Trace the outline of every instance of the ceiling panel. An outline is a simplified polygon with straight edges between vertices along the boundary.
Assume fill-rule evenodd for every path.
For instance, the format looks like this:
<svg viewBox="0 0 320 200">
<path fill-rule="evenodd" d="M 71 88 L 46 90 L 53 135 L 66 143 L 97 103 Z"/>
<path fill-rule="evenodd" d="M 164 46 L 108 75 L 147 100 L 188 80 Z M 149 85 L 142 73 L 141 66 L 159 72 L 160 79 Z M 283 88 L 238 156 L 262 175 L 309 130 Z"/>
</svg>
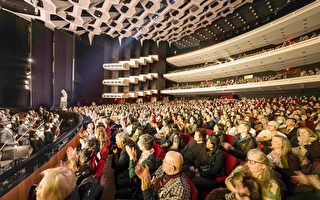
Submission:
<svg viewBox="0 0 320 200">
<path fill-rule="evenodd" d="M 309 32 L 311 32 L 320 28 L 320 1 L 316 1 L 302 9 L 275 21 L 239 36 L 233 38 L 212 46 L 204 48 L 191 52 L 167 58 L 168 63 L 178 67 L 190 66 L 202 63 L 211 62 L 217 59 L 222 58 L 229 57 L 237 54 L 266 46 L 279 44 L 283 42 L 300 36 Z"/>
</svg>

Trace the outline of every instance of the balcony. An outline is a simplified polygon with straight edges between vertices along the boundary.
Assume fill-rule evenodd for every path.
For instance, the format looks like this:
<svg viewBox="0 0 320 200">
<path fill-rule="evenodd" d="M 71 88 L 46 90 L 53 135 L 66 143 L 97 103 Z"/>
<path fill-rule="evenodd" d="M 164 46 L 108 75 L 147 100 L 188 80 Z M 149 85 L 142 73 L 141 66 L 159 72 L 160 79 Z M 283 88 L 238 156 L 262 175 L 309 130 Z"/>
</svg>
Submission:
<svg viewBox="0 0 320 200">
<path fill-rule="evenodd" d="M 241 35 L 215 45 L 195 51 L 167 58 L 167 62 L 178 67 L 194 65 L 196 64 L 210 62 L 217 59 L 226 57 L 266 46 L 273 44 L 278 44 L 290 39 L 298 37 L 306 33 L 314 31 L 320 27 L 320 1 L 316 1 L 296 11 L 270 23 Z"/>
<path fill-rule="evenodd" d="M 127 93 L 104 93 L 102 96 L 102 98 L 129 98 L 129 94 Z"/>
<path fill-rule="evenodd" d="M 105 79 L 101 82 L 105 85 L 114 86 L 128 86 L 130 82 L 130 80 L 128 79 Z"/>
<path fill-rule="evenodd" d="M 127 63 L 105 63 L 107 64 L 103 64 L 103 68 L 107 70 L 117 71 L 128 70 L 130 69 L 130 65 Z"/>
<path fill-rule="evenodd" d="M 240 84 L 224 86 L 217 86 L 201 88 L 184 89 L 162 90 L 161 92 L 162 94 L 179 95 L 188 95 L 211 94 L 237 93 L 264 92 L 272 91 L 273 92 L 277 91 L 280 93 L 285 90 L 305 89 L 314 88 L 320 87 L 320 75 L 314 75 L 310 76 L 307 76 L 292 78 L 277 80 L 260 82 L 252 83 Z"/>
<path fill-rule="evenodd" d="M 305 65 L 320 62 L 320 44 L 320 36 L 317 36 L 310 39 L 274 50 L 252 56 L 237 60 L 225 63 L 202 68 L 179 72 L 174 73 L 164 74 L 164 77 L 169 80 L 177 82 L 192 82 L 209 80 L 232 76 L 236 76 L 244 74 L 251 74 L 268 70 L 278 71 L 283 69 L 287 66 L 293 67 Z"/>
</svg>

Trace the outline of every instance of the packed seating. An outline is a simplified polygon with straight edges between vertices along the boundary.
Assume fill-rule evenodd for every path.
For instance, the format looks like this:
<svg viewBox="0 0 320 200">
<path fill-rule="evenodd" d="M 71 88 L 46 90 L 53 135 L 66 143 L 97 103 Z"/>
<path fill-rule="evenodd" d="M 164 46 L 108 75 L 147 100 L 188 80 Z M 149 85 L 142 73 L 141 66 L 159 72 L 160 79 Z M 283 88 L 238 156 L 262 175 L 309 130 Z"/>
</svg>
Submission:
<svg viewBox="0 0 320 200">
<path fill-rule="evenodd" d="M 23 160 L 27 159 L 45 146 L 52 143 L 61 133 L 60 128 L 61 122 L 59 114 L 47 111 L 44 107 L 40 107 L 37 113 L 35 110 L 30 110 L 27 112 L 21 112 L 14 114 L 11 113 L 10 109 L 0 109 L 0 134 L 1 138 L 0 142 L 1 162 L 1 173 L 7 170 L 12 167 L 16 164 Z"/>
<path fill-rule="evenodd" d="M 310 39 L 311 39 L 320 35 L 320 31 L 318 30 L 291 40 L 285 41 L 282 43 L 278 45 L 274 45 L 271 47 L 261 48 L 256 50 L 252 50 L 248 52 L 244 52 L 239 54 L 233 55 L 227 58 L 223 58 L 216 60 L 212 62 L 203 63 L 191 66 L 187 66 L 182 68 L 170 71 L 167 73 L 174 73 L 186 71 L 208 67 L 209 67 L 220 64 L 234 61 L 252 56 L 253 56 L 264 53 L 279 49 L 297 43 Z"/>
<path fill-rule="evenodd" d="M 243 195 L 257 199 L 275 199 L 294 198 L 304 194 L 316 198 L 319 190 L 320 148 L 319 136 L 320 132 L 320 97 L 303 97 L 256 98 L 197 100 L 179 100 L 153 103 L 96 105 L 69 108 L 69 110 L 81 114 L 91 120 L 85 126 L 85 130 L 80 136 L 80 144 L 78 149 L 68 149 L 66 162 L 63 164 L 76 174 L 78 188 L 87 182 L 98 184 L 105 164 L 110 164 L 114 167 L 115 198 L 122 199 L 166 199 L 170 197 L 178 199 L 218 199 L 219 195 L 225 199 L 234 199 L 242 190 L 246 191 Z M 79 190 L 80 196 L 89 190 Z M 102 194 L 99 187 L 95 194 Z"/>
<path fill-rule="evenodd" d="M 290 78 L 291 78 L 288 72 L 284 71 L 280 71 L 282 72 L 273 72 L 273 74 L 265 75 L 267 76 L 254 76 L 253 78 L 249 78 L 245 79 L 242 77 L 237 77 L 229 79 L 216 81 L 210 81 L 193 84 L 188 83 L 182 84 L 181 83 L 173 85 L 173 86 L 168 88 L 169 90 L 180 89 L 202 88 L 209 87 L 215 87 L 232 85 L 239 84 L 253 83 L 260 82 L 285 79 Z M 303 76 L 320 75 L 320 71 L 318 67 L 313 68 L 315 69 L 309 69 L 307 70 L 303 69 L 300 74 L 301 78 Z"/>
</svg>

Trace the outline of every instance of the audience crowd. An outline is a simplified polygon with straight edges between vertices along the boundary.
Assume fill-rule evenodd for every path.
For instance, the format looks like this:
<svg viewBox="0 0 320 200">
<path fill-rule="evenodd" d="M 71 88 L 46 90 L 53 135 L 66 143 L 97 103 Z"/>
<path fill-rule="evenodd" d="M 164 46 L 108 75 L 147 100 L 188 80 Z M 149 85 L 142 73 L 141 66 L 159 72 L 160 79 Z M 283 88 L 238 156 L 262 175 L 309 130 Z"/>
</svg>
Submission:
<svg viewBox="0 0 320 200">
<path fill-rule="evenodd" d="M 232 85 L 239 84 L 253 83 L 260 82 L 276 80 L 291 78 L 287 71 L 280 71 L 282 72 L 277 72 L 269 75 L 263 76 L 254 76 L 253 78 L 249 78 L 245 79 L 244 77 L 237 77 L 229 79 L 218 81 L 200 82 L 202 83 L 192 84 L 188 83 L 182 84 L 181 83 L 173 85 L 173 86 L 168 88 L 169 90 L 180 89 L 202 88 L 209 87 L 215 87 Z M 314 69 L 302 70 L 300 74 L 300 76 L 320 75 L 320 71 L 318 67 Z"/>
<path fill-rule="evenodd" d="M 151 103 L 96 105 L 69 108 L 69 110 L 90 118 L 90 122 L 84 125 L 84 130 L 80 136 L 80 144 L 78 148 L 69 148 L 67 152 L 67 159 L 63 166 L 46 171 L 37 191 L 38 199 L 98 199 L 102 189 L 99 180 L 106 162 L 110 160 L 115 171 L 115 199 L 267 199 L 271 200 L 286 199 L 319 199 L 320 179 L 320 97 L 281 97 L 272 99 L 262 98 L 247 99 L 181 100 Z M 49 196 L 45 196 L 46 188 L 54 187 L 49 184 L 58 184 L 63 193 L 47 191 Z M 48 177 L 60 179 L 62 184 L 49 182 Z M 63 183 L 70 179 L 68 187 Z"/>
<path fill-rule="evenodd" d="M 279 49 L 288 46 L 310 39 L 311 39 L 320 35 L 320 30 L 313 32 L 306 35 L 301 36 L 292 40 L 285 41 L 281 44 L 272 46 L 273 47 L 264 48 L 256 50 L 252 50 L 248 52 L 232 55 L 228 58 L 224 59 L 219 59 L 209 63 L 203 63 L 196 65 L 188 67 L 184 67 L 180 69 L 179 69 L 167 72 L 170 73 L 174 73 L 192 70 L 199 69 L 207 67 L 209 67 L 220 64 L 230 62 L 237 60 L 242 59 L 264 53 Z"/>
<path fill-rule="evenodd" d="M 29 146 L 26 149 L 30 151 L 30 155 L 34 154 L 46 145 L 51 143 L 59 136 L 60 132 L 60 126 L 61 122 L 58 114 L 55 114 L 46 110 L 44 107 L 40 107 L 38 113 L 34 110 L 30 110 L 27 112 L 18 113 L 13 115 L 11 114 L 10 109 L 0 109 L 0 150 L 4 151 L 12 149 L 12 147 L 23 146 Z"/>
</svg>

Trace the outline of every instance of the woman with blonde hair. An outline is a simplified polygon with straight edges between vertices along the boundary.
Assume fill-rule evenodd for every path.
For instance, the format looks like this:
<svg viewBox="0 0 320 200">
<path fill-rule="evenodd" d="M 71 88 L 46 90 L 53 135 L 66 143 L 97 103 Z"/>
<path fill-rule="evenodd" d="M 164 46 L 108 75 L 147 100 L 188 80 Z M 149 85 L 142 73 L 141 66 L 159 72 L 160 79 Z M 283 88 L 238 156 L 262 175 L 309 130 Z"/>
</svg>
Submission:
<svg viewBox="0 0 320 200">
<path fill-rule="evenodd" d="M 236 186 L 233 183 L 235 182 L 234 179 L 237 173 L 244 173 L 254 178 L 260 186 L 262 191 L 262 200 L 281 200 L 281 190 L 279 185 L 274 175 L 272 168 L 269 163 L 267 156 L 263 152 L 258 149 L 252 149 L 248 151 L 247 158 L 247 162 L 245 166 L 238 166 L 227 178 L 225 182 L 227 187 L 232 193 L 227 195 L 227 199 L 235 199 L 231 197 L 237 192 Z"/>
<path fill-rule="evenodd" d="M 98 139 L 100 146 L 100 151 L 98 152 L 97 161 L 98 163 L 95 175 L 96 177 L 100 177 L 102 174 L 106 162 L 106 158 L 109 152 L 109 149 L 110 141 L 107 135 L 106 129 L 103 127 L 98 127 L 96 130 L 95 134 L 97 139 Z"/>
<path fill-rule="evenodd" d="M 280 182 L 286 185 L 287 193 L 287 194 L 291 194 L 293 192 L 296 185 L 292 184 L 290 180 L 294 174 L 294 171 L 298 171 L 301 170 L 301 166 L 299 158 L 293 152 L 292 154 L 292 149 L 290 141 L 286 138 L 282 136 L 278 135 L 277 135 L 272 138 L 271 145 L 272 150 L 267 156 L 271 165 L 275 170 L 277 172 L 281 175 L 283 182 Z"/>
<path fill-rule="evenodd" d="M 37 200 L 63 200 L 68 199 L 74 191 L 76 187 L 76 178 L 75 173 L 70 170 L 69 168 L 65 167 L 58 167 L 54 168 L 51 168 L 46 170 L 41 173 L 43 177 L 38 186 L 36 190 L 36 192 Z M 75 195 L 79 196 L 80 195 L 75 192 Z"/>
<path fill-rule="evenodd" d="M 293 147 L 293 151 L 299 158 L 304 172 L 310 173 L 307 170 L 310 168 L 311 164 L 319 160 L 320 160 L 320 143 L 316 134 L 310 129 L 306 127 L 298 128 L 297 135 L 299 146 L 294 148 Z"/>
<path fill-rule="evenodd" d="M 95 132 L 95 136 L 98 140 L 100 145 L 100 151 L 102 151 L 105 147 L 106 149 L 106 145 L 108 147 L 110 143 L 110 141 L 107 135 L 106 129 L 103 127 L 98 127 Z"/>
<path fill-rule="evenodd" d="M 286 138 L 280 135 L 276 135 L 272 138 L 271 145 L 272 149 L 273 149 L 267 156 L 272 167 L 276 167 L 289 169 L 293 171 L 299 170 L 300 168 L 300 163 L 296 156 L 292 153 L 292 149 L 290 141 Z"/>
</svg>

